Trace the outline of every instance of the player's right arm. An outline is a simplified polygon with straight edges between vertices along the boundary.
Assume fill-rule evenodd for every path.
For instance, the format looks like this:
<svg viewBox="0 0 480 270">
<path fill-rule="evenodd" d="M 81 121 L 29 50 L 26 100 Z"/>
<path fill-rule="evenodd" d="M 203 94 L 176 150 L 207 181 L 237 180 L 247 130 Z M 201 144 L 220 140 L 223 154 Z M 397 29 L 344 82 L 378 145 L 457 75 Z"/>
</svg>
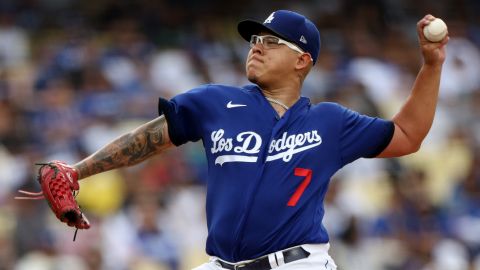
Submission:
<svg viewBox="0 0 480 270">
<path fill-rule="evenodd" d="M 392 139 L 389 144 L 378 157 L 397 157 L 413 153 L 418 151 L 423 141 L 427 135 L 433 123 L 435 113 L 438 100 L 439 89 L 443 63 L 446 58 L 446 46 L 450 37 L 446 36 L 441 42 L 429 42 L 424 36 L 423 29 L 435 18 L 431 15 L 427 15 L 417 23 L 417 31 L 421 50 L 424 62 L 418 74 L 409 96 L 400 110 L 392 119 L 395 125 L 395 130 Z"/>
<path fill-rule="evenodd" d="M 79 172 L 79 179 L 85 178 L 89 176 L 117 168 L 135 165 L 145 160 L 150 157 L 160 153 L 173 145 L 169 137 L 168 130 L 168 126 L 165 118 L 163 115 L 119 137 L 88 157 L 79 162 L 73 166 Z"/>
</svg>

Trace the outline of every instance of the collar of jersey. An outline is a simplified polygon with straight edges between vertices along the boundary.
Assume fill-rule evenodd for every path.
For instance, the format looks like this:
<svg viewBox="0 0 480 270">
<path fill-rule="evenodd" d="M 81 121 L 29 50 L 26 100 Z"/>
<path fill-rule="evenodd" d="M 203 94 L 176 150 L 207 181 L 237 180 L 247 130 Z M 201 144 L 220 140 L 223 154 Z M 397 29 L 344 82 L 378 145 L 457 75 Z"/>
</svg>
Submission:
<svg viewBox="0 0 480 270">
<path fill-rule="evenodd" d="M 295 113 L 297 116 L 296 112 L 301 111 L 305 111 L 309 108 L 310 104 L 310 99 L 306 97 L 302 96 L 301 96 L 299 100 L 293 105 L 292 105 L 282 118 L 283 118 Z M 266 100 L 265 96 L 260 88 L 256 85 L 251 85 L 251 87 L 246 87 L 251 89 L 255 93 L 262 96 L 262 97 L 265 101 L 265 102 L 269 104 L 268 100 Z M 274 107 L 269 106 L 275 114 L 277 114 L 276 113 L 273 108 Z"/>
</svg>

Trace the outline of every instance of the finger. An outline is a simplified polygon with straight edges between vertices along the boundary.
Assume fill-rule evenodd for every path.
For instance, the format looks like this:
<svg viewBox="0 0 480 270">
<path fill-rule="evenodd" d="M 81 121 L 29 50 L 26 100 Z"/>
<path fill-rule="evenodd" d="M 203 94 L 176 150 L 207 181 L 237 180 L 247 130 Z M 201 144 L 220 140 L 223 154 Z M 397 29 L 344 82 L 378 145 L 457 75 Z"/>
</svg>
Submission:
<svg viewBox="0 0 480 270">
<path fill-rule="evenodd" d="M 424 27 L 428 25 L 431 21 L 429 20 L 427 16 L 426 16 L 419 21 L 418 20 L 417 27 L 417 35 L 421 43 L 425 43 L 427 41 L 424 35 L 423 31 Z"/>
<path fill-rule="evenodd" d="M 424 19 L 428 20 L 429 22 L 433 21 L 436 17 L 432 16 L 434 15 L 428 14 L 424 16 Z"/>
<path fill-rule="evenodd" d="M 447 34 L 441 42 L 440 42 L 442 46 L 446 45 L 448 42 L 450 38 L 449 39 L 448 33 L 447 31 Z"/>
<path fill-rule="evenodd" d="M 430 48 L 433 50 L 438 48 L 442 48 L 448 43 L 450 38 L 449 39 L 448 33 L 442 40 L 438 42 L 434 42 L 427 44 L 429 47 Z"/>
<path fill-rule="evenodd" d="M 426 14 L 417 24 L 417 28 L 418 30 L 422 30 L 425 26 L 431 23 L 435 18 L 433 15 L 429 14 Z"/>
</svg>

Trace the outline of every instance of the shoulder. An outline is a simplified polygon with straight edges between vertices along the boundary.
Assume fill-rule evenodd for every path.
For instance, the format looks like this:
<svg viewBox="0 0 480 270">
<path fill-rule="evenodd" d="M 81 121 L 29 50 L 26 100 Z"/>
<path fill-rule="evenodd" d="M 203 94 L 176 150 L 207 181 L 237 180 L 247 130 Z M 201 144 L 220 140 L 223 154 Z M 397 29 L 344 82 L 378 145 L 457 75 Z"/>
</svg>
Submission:
<svg viewBox="0 0 480 270">
<path fill-rule="evenodd" d="M 332 127 L 343 128 L 349 123 L 357 121 L 361 116 L 359 113 L 344 106 L 340 104 L 333 102 L 322 102 L 312 106 L 310 111 L 311 113 L 311 117 L 331 126 Z"/>
<path fill-rule="evenodd" d="M 248 94 L 254 91 L 258 91 L 258 86 L 254 85 L 235 86 L 219 84 L 208 84 L 206 86 L 208 90 L 208 91 L 222 95 L 229 95 L 227 96 L 234 95 L 241 95 Z"/>
<path fill-rule="evenodd" d="M 254 92 L 253 88 L 251 86 L 241 87 L 217 84 L 205 84 L 189 90 L 174 97 L 170 101 L 177 105 L 192 108 L 197 108 L 202 111 L 207 110 L 211 110 L 217 106 L 221 107 L 232 100 L 245 100 L 252 96 Z"/>
<path fill-rule="evenodd" d="M 248 85 L 240 87 L 220 84 L 205 84 L 189 90 L 182 94 L 198 95 L 200 96 L 204 95 L 213 96 L 211 95 L 218 96 L 225 96 L 236 95 L 247 94 L 253 90 L 258 86 L 252 85 Z"/>
<path fill-rule="evenodd" d="M 331 102 L 322 102 L 312 105 L 311 110 L 316 113 L 327 113 L 340 114 L 344 113 L 350 109 L 345 108 L 344 106 L 337 103 Z"/>
</svg>

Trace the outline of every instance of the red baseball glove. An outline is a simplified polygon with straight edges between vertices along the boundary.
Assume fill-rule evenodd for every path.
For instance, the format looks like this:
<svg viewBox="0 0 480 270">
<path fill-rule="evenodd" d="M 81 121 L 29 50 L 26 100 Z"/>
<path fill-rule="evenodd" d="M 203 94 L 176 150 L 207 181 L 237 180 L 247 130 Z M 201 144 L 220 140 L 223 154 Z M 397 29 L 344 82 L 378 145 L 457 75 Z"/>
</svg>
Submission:
<svg viewBox="0 0 480 270">
<path fill-rule="evenodd" d="M 87 229 L 91 227 L 88 220 L 82 212 L 75 199 L 76 195 L 79 190 L 78 175 L 75 169 L 60 161 L 52 161 L 48 163 L 36 164 L 40 166 L 37 178 L 41 186 L 42 192 L 31 192 L 20 190 L 19 192 L 29 196 L 19 197 L 14 197 L 17 199 L 41 199 L 45 198 L 58 219 L 72 227 L 76 227 L 78 229 Z"/>
</svg>

